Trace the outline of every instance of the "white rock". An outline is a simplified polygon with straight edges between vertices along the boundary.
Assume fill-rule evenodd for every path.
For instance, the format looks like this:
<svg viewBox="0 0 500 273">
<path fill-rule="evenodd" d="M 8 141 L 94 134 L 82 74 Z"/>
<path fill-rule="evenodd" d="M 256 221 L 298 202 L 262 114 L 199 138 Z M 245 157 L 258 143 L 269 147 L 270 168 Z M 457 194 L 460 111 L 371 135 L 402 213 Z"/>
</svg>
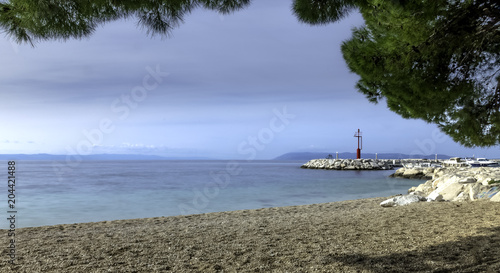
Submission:
<svg viewBox="0 0 500 273">
<path fill-rule="evenodd" d="M 427 196 L 427 200 L 428 202 L 435 201 L 443 201 L 443 196 L 436 191 L 434 191 Z"/>
<path fill-rule="evenodd" d="M 480 193 L 481 189 L 481 184 L 477 184 L 479 183 L 472 185 L 469 189 L 469 199 L 473 201 L 477 199 L 477 195 Z"/>
<path fill-rule="evenodd" d="M 408 194 L 411 195 L 423 196 L 426 195 L 422 192 L 418 191 L 415 191 Z"/>
<path fill-rule="evenodd" d="M 483 172 L 479 174 L 475 175 L 475 177 L 478 183 L 480 183 L 485 186 L 487 186 L 489 181 L 492 179 L 498 179 L 496 172 L 493 172 L 489 171 L 487 172 Z"/>
<path fill-rule="evenodd" d="M 405 168 L 400 168 L 396 170 L 394 175 L 398 177 L 402 176 L 405 171 Z"/>
<path fill-rule="evenodd" d="M 445 176 L 439 176 L 439 178 L 433 180 L 431 186 L 432 184 L 432 188 L 436 189 L 437 188 L 442 184 L 446 182 L 447 181 L 447 177 Z"/>
<path fill-rule="evenodd" d="M 462 192 L 451 201 L 460 202 L 467 201 L 469 199 L 469 195 L 467 194 L 464 193 L 466 192 Z"/>
<path fill-rule="evenodd" d="M 391 198 L 380 203 L 381 207 L 387 207 L 402 206 L 426 200 L 426 198 L 421 196 L 415 195 L 406 195 L 402 196 L 398 196 L 393 198 Z"/>
<path fill-rule="evenodd" d="M 456 198 L 460 193 L 463 189 L 463 185 L 458 183 L 447 183 L 447 185 L 444 185 L 436 190 L 442 195 L 444 200 L 452 200 Z"/>
<path fill-rule="evenodd" d="M 384 207 L 391 207 L 396 206 L 395 199 L 396 201 L 396 198 L 393 198 L 386 200 L 380 203 L 381 206 Z"/>
<path fill-rule="evenodd" d="M 418 175 L 422 175 L 423 173 L 421 169 L 405 169 L 404 173 L 403 174 L 404 177 L 412 177 Z"/>
<path fill-rule="evenodd" d="M 425 193 L 424 194 L 424 195 L 428 194 L 434 190 L 434 188 L 432 186 L 432 180 L 429 180 L 424 183 L 419 185 L 415 190 L 416 191 Z"/>
<path fill-rule="evenodd" d="M 465 177 L 467 178 L 463 178 L 459 180 L 459 183 L 475 183 L 477 182 L 475 178 L 471 177 Z"/>
<path fill-rule="evenodd" d="M 417 188 L 418 187 L 413 187 L 408 190 L 408 194 L 414 194 L 414 193 Z"/>
<path fill-rule="evenodd" d="M 499 202 L 500 202 L 500 192 L 496 194 L 490 199 L 490 201 Z"/>
<path fill-rule="evenodd" d="M 423 172 L 425 176 L 429 176 L 432 177 L 434 173 L 435 169 L 433 168 L 425 168 Z"/>
</svg>

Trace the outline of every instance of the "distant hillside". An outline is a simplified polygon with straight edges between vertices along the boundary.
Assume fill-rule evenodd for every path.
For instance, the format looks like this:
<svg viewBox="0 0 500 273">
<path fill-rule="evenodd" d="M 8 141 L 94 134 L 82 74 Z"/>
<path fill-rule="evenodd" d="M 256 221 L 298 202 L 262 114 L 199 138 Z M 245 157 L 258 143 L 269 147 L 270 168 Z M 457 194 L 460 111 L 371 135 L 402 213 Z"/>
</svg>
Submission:
<svg viewBox="0 0 500 273">
<path fill-rule="evenodd" d="M 189 158 L 169 157 L 165 157 L 153 155 L 124 154 L 96 154 L 94 155 L 87 155 L 79 156 L 83 160 L 208 160 L 208 158 Z M 0 154 L 0 160 L 28 160 L 41 161 L 46 160 L 63 161 L 68 158 L 71 160 L 75 160 L 78 155 L 62 155 L 40 154 Z"/>
<path fill-rule="evenodd" d="M 336 157 L 336 153 L 320 152 L 290 152 L 292 153 L 287 153 L 275 158 L 274 160 L 301 160 L 308 161 L 314 159 L 319 159 L 328 157 L 328 155 L 332 155 L 333 159 Z M 404 159 L 409 158 L 430 159 L 434 159 L 436 155 L 413 155 L 397 153 L 378 153 L 377 158 L 380 159 Z M 356 153 L 342 152 L 344 153 L 339 153 L 339 158 L 346 159 L 356 159 Z M 371 153 L 362 153 L 360 157 L 367 159 L 375 159 L 375 154 Z M 438 154 L 438 159 L 449 159 L 451 156 Z"/>
</svg>

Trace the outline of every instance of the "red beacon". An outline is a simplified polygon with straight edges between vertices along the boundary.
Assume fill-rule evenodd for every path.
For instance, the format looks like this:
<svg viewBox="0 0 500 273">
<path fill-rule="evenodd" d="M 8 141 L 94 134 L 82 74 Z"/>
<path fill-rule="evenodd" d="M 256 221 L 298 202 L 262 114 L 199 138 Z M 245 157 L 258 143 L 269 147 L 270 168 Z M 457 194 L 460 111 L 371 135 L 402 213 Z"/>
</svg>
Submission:
<svg viewBox="0 0 500 273">
<path fill-rule="evenodd" d="M 354 137 L 357 137 L 358 139 L 357 158 L 357 159 L 361 159 L 362 140 L 362 133 L 361 133 L 359 128 L 357 132 L 355 132 Z"/>
</svg>

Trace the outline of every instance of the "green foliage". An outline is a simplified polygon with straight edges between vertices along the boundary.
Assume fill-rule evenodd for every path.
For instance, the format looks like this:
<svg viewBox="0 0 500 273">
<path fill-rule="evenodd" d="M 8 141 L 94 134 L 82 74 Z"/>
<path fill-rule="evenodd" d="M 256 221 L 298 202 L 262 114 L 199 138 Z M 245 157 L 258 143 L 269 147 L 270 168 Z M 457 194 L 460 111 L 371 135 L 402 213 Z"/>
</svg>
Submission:
<svg viewBox="0 0 500 273">
<path fill-rule="evenodd" d="M 452 0 L 418 1 L 393 1 L 373 0 L 361 1 L 295 0 L 295 7 L 303 7 L 304 3 L 330 5 L 323 10 L 337 9 L 342 15 L 331 15 L 331 20 L 325 19 L 325 12 L 315 11 L 311 14 L 300 9 L 295 9 L 301 21 L 318 24 L 336 21 L 355 8 L 359 9 L 365 21 L 365 26 L 353 29 L 352 38 L 342 44 L 342 51 L 349 68 L 361 77 L 356 86 L 371 102 L 386 101 L 388 108 L 403 117 L 420 119 L 436 124 L 456 141 L 468 147 L 479 146 L 492 146 L 500 143 L 500 5 L 497 1 L 456 1 Z"/>
<path fill-rule="evenodd" d="M 488 185 L 496 184 L 500 184 L 500 180 L 496 180 L 492 179 L 488 181 Z"/>
<path fill-rule="evenodd" d="M 293 4 L 293 9 L 294 13 L 298 16 L 299 20 L 306 23 L 317 24 L 325 24 L 338 21 L 346 16 L 357 7 L 357 6 L 366 1 L 347 0 L 349 1 L 335 0 L 296 0 Z"/>
<path fill-rule="evenodd" d="M 197 7 L 207 8 L 224 14 L 249 6 L 250 0 L 127 0 L 116 1 L 112 0 L 66 0 L 62 1 L 48 0 L 11 0 L 4 2 L 0 2 L 0 26 L 5 32 L 19 43 L 28 43 L 33 44 L 39 40 L 81 38 L 90 36 L 98 26 L 114 20 L 135 17 L 139 26 L 152 36 L 157 35 L 163 36 L 169 34 L 171 30 L 183 22 L 183 17 Z"/>
</svg>

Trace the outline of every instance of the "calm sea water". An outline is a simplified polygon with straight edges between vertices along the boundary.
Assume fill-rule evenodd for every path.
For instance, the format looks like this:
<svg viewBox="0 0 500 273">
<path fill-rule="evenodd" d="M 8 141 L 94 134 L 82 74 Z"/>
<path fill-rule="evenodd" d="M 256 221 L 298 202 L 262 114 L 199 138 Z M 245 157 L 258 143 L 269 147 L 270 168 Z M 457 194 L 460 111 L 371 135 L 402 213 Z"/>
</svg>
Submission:
<svg viewBox="0 0 500 273">
<path fill-rule="evenodd" d="M 303 162 L 253 161 L 85 161 L 78 164 L 62 175 L 58 175 L 53 169 L 54 161 L 18 161 L 16 177 L 16 227 L 26 227 L 48 225 L 163 216 L 283 206 L 310 204 L 363 198 L 387 196 L 406 192 L 410 187 L 418 185 L 420 181 L 387 178 L 394 171 L 336 171 L 301 169 Z M 0 180 L 4 180 L 4 190 L 0 191 L 0 210 L 7 216 L 8 207 L 7 173 Z M 0 222 L 0 228 L 8 228 L 7 219 Z M 0 161 L 0 166 L 7 166 L 7 162 Z"/>
</svg>

